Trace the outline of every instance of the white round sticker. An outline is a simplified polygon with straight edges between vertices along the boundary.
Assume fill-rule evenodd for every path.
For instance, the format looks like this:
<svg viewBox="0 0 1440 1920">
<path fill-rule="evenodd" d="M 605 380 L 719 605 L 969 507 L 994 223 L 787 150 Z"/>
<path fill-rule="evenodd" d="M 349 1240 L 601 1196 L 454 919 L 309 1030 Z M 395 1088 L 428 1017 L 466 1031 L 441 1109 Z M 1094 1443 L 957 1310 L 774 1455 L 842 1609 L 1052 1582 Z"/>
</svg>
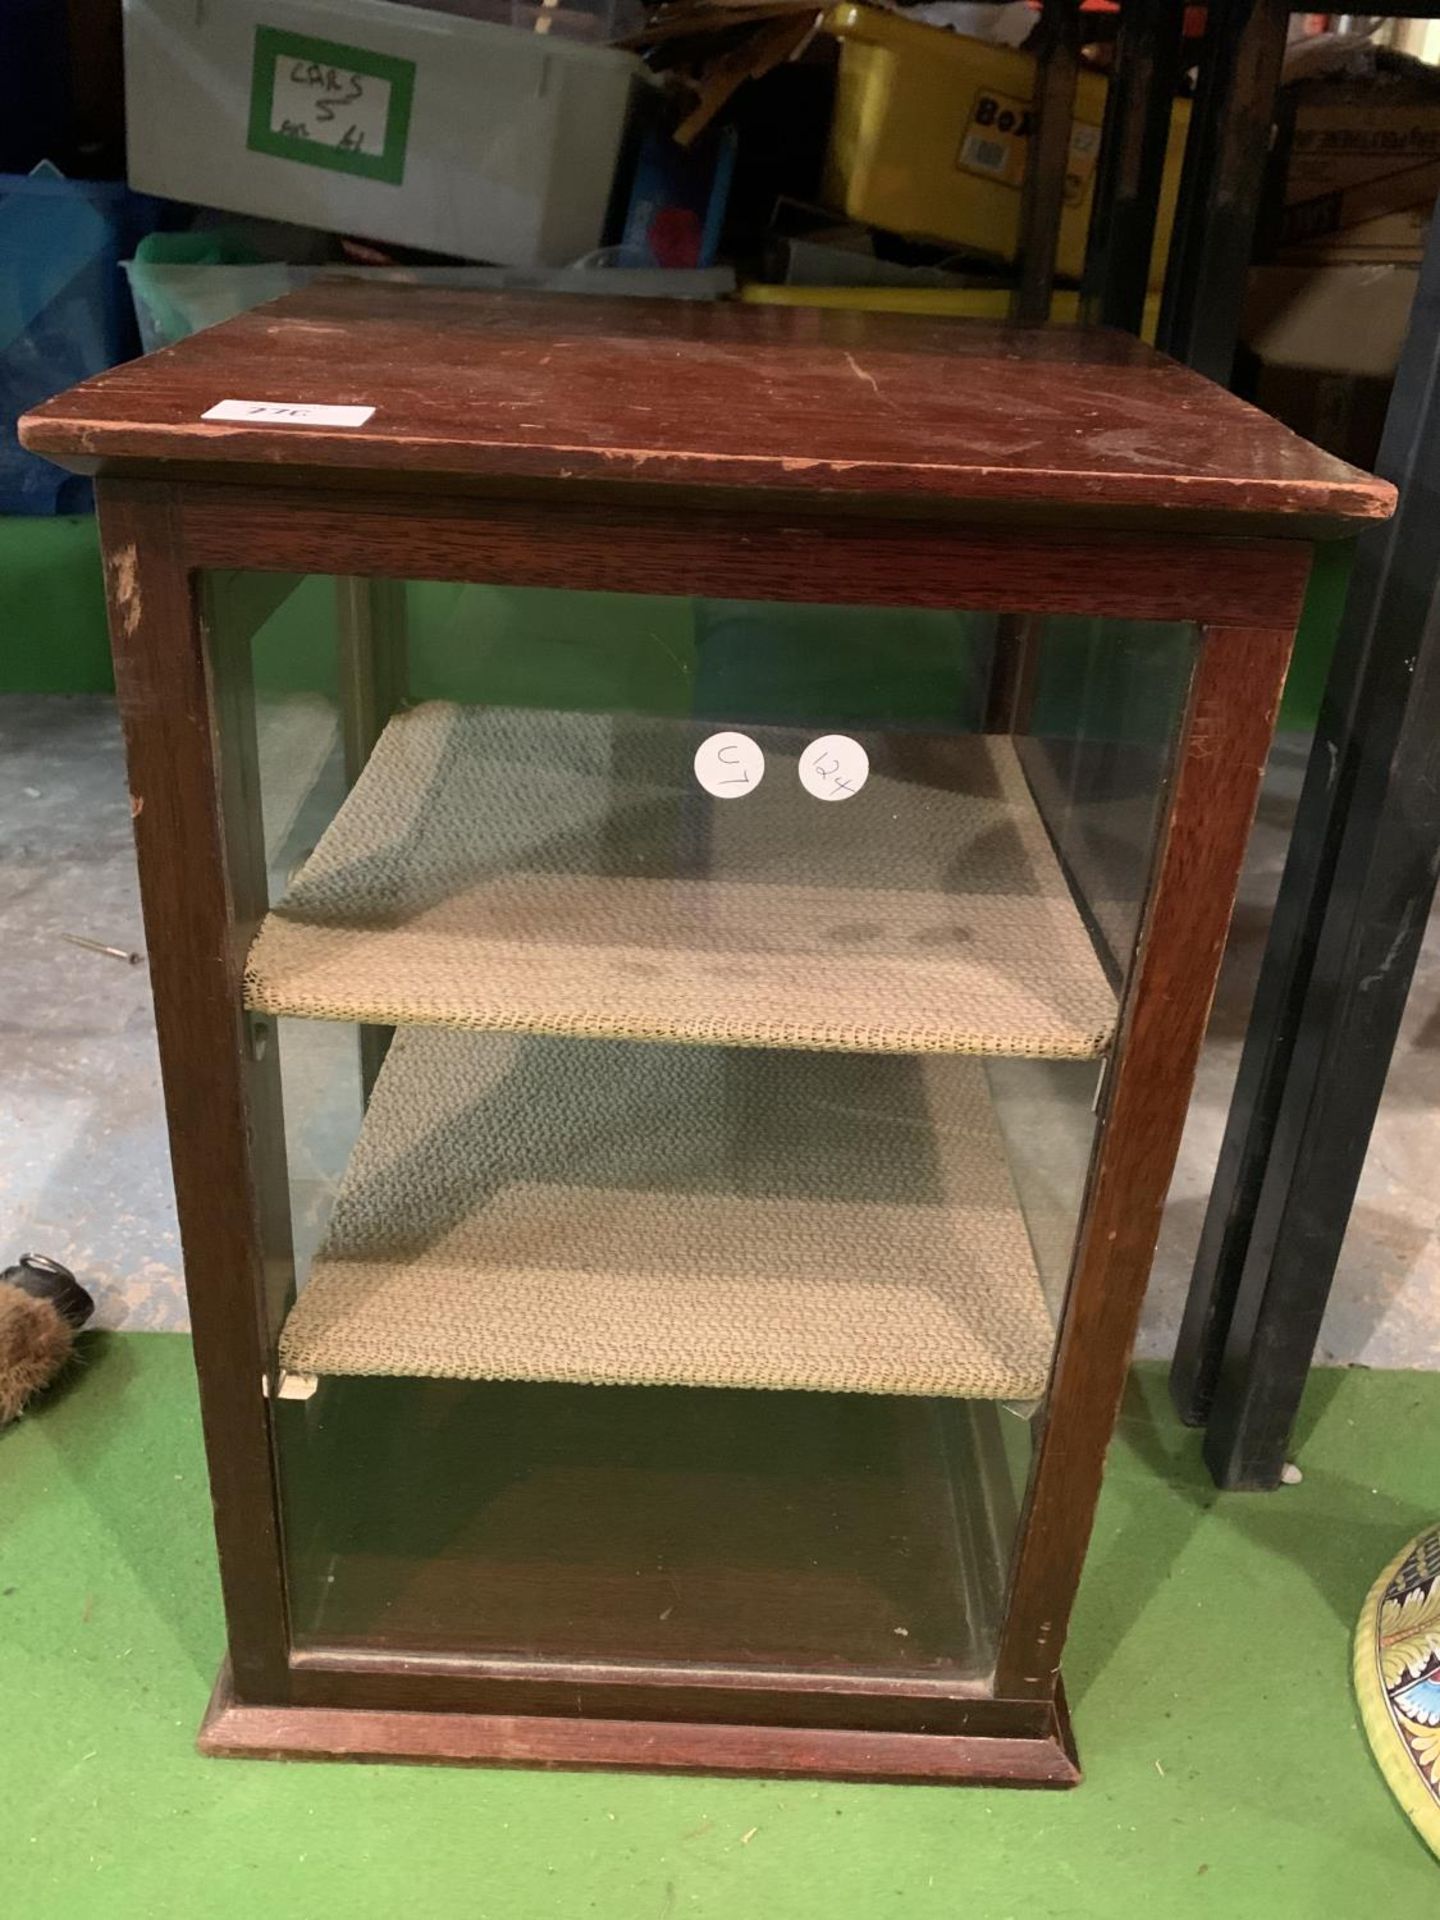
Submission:
<svg viewBox="0 0 1440 1920">
<path fill-rule="evenodd" d="M 865 785 L 869 772 L 868 753 L 859 742 L 846 736 L 832 735 L 815 740 L 801 754 L 798 765 L 799 778 L 806 791 L 818 799 L 829 801 L 845 800 L 858 793 Z"/>
<path fill-rule="evenodd" d="M 694 775 L 704 790 L 714 797 L 725 799 L 744 796 L 758 786 L 764 775 L 765 763 L 763 751 L 752 738 L 739 732 L 727 731 L 708 736 L 699 746 L 694 757 Z"/>
</svg>

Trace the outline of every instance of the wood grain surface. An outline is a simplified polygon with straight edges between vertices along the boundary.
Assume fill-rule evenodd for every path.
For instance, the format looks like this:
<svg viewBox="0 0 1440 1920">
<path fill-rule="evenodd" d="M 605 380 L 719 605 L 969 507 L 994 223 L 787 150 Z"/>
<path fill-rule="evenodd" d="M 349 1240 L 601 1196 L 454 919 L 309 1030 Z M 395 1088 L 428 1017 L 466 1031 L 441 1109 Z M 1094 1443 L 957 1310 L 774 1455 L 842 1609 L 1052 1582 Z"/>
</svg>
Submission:
<svg viewBox="0 0 1440 1920">
<path fill-rule="evenodd" d="M 1259 628 L 1205 633 L 1192 686 L 1172 804 L 1131 974 L 1105 1099 L 1040 1437 L 1022 1521 L 996 1675 L 998 1695 L 1047 1695 L 1053 1687 L 1090 1532 L 1201 1044 L 1223 955 L 1239 872 L 1254 813 L 1292 643 L 1288 630 Z"/>
<path fill-rule="evenodd" d="M 733 1668 L 583 1664 L 558 1661 L 470 1660 L 460 1656 L 420 1657 L 382 1649 L 369 1656 L 295 1653 L 287 1696 L 290 1705 L 366 1711 L 425 1711 L 780 1727 L 1028 1740 L 1047 1738 L 1051 1725 L 1050 1699 L 997 1700 L 978 1682 L 970 1692 L 909 1676 L 901 1680 L 783 1670 L 760 1675 Z"/>
<path fill-rule="evenodd" d="M 484 293 L 335 281 L 316 285 L 85 382 L 25 416 L 22 443 L 83 471 L 113 472 L 135 462 L 171 461 L 227 474 L 361 474 L 408 486 L 443 475 L 454 484 L 661 485 L 795 501 L 828 495 L 1080 510 L 1230 514 L 1278 526 L 1294 515 L 1330 532 L 1390 514 L 1394 490 L 1326 454 L 1230 394 L 1123 334 L 800 309 Z M 220 400 L 371 405 L 375 414 L 360 428 L 231 424 L 201 417 Z"/>
<path fill-rule="evenodd" d="M 288 1628 L 268 1410 L 262 1391 L 275 1317 L 289 1280 L 285 1163 L 274 1047 L 257 1060 L 247 1042 L 240 983 L 247 934 L 260 904 L 263 870 L 253 766 L 244 721 L 245 692 L 236 657 L 246 623 L 230 603 L 229 646 L 217 649 L 187 568 L 170 488 L 116 483 L 99 502 L 108 600 L 172 1161 L 230 1647 L 237 1692 L 275 1702 L 286 1698 Z M 211 620 L 226 603 L 221 593 L 212 599 Z"/>
<path fill-rule="evenodd" d="M 1072 1786 L 1080 1780 L 1062 1700 L 1057 1700 L 1047 1736 L 1034 1738 L 908 1734 L 829 1728 L 768 1727 L 318 1707 L 277 1708 L 237 1705 L 223 1671 L 197 1742 L 204 1754 L 259 1758 L 302 1756 L 352 1760 L 403 1760 L 560 1768 L 642 1768 L 648 1771 L 735 1773 L 883 1781 Z"/>
<path fill-rule="evenodd" d="M 632 501 L 571 501 L 551 512 L 533 500 L 470 499 L 239 486 L 188 485 L 180 490 L 184 537 L 193 565 L 211 568 L 276 569 L 614 592 L 735 597 L 806 603 L 1105 615 L 1112 619 L 1292 624 L 1299 617 L 1313 550 L 1306 541 L 1095 530 L 1086 532 L 794 514 L 780 524 L 746 514 L 689 511 L 664 513 Z"/>
<path fill-rule="evenodd" d="M 25 443 L 101 476 L 102 533 L 232 1656 L 201 1742 L 203 1750 L 1063 1784 L 1078 1778 L 1057 1671 L 1314 535 L 1389 514 L 1393 493 L 1127 337 L 820 312 L 462 294 L 324 284 L 85 384 L 27 417 Z M 371 1607 L 419 1539 L 372 1551 L 335 1646 L 303 1630 L 304 1552 L 285 1553 L 275 1454 L 277 1410 L 261 1392 L 290 1275 L 274 1048 L 241 1017 L 239 966 L 263 893 L 245 634 L 269 596 L 212 570 L 456 579 L 645 592 L 1200 620 L 1204 631 L 1173 797 L 1126 1007 L 991 1678 L 1009 1527 L 959 1542 L 952 1569 L 917 1560 L 925 1607 L 962 1612 L 975 1633 L 935 1638 L 926 1672 L 865 1658 L 877 1624 L 839 1584 L 836 1618 L 813 1607 L 800 1646 L 782 1617 L 767 1659 L 748 1668 L 712 1621 L 667 1673 L 659 1647 L 631 1645 L 618 1600 L 611 1623 L 632 1659 L 604 1661 L 604 1583 L 557 1598 L 571 1610 L 541 1646 L 515 1634 L 452 1636 L 448 1599 L 416 1582 L 418 1626 Z M 208 423 L 200 416 L 221 399 L 373 404 L 375 415 L 355 431 Z M 516 1550 L 514 1596 L 531 1624 L 545 1557 Z M 292 1450 L 285 1450 L 284 1533 L 305 1531 Z M 861 1574 L 886 1561 L 885 1514 Z M 713 1493 L 696 1474 L 694 1502 L 715 1521 Z M 334 1553 L 324 1502 L 314 1548 Z"/>
</svg>

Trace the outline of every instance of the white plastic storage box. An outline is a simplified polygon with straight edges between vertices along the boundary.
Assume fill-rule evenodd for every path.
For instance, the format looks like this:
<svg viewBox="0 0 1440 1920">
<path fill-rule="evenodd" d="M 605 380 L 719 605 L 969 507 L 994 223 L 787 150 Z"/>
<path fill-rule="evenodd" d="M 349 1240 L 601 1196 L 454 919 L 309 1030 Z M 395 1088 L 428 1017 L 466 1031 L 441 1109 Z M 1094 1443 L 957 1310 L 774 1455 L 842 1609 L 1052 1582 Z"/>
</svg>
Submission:
<svg viewBox="0 0 1440 1920">
<path fill-rule="evenodd" d="M 130 182 L 137 188 L 203 204 L 509 265 L 563 265 L 599 246 L 631 99 L 646 70 L 633 56 L 618 50 L 378 0 L 124 0 Z"/>
</svg>

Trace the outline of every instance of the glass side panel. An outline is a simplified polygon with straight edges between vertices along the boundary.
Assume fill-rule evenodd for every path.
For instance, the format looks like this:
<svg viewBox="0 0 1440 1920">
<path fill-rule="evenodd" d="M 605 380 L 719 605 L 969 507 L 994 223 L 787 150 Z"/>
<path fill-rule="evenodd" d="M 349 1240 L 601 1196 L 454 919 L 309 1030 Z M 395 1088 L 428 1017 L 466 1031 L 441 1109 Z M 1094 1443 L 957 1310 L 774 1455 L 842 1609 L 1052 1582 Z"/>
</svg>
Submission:
<svg viewBox="0 0 1440 1920">
<path fill-rule="evenodd" d="M 299 1644 L 547 1659 L 977 1676 L 990 1666 L 1008 1512 L 997 1519 L 991 1505 L 1007 1499 L 997 1408 L 941 1399 L 515 1382 L 326 1378 L 311 1401 L 277 1408 L 293 1628 Z"/>
<path fill-rule="evenodd" d="M 567 1663 L 591 1660 L 981 1682 L 991 1668 L 1035 1408 L 1045 1393 L 1093 1142 L 1095 1097 L 1141 915 L 1194 649 L 1190 629 L 999 620 L 982 609 L 943 613 L 311 579 L 295 585 L 214 583 L 214 622 L 253 628 L 255 758 L 269 900 L 246 970 L 249 1019 L 274 1031 L 285 1114 L 296 1288 L 274 1315 L 277 1441 L 293 1631 L 298 1646 Z M 1012 732 L 985 731 L 995 679 L 1022 690 Z"/>
<path fill-rule="evenodd" d="M 1126 968 L 1139 924 L 1177 727 L 1188 691 L 1194 646 L 1187 628 L 1151 623 L 1054 617 L 1043 623 L 1034 639 L 1033 694 L 1028 725 L 1017 743 L 1034 795 L 1104 956 L 1118 975 Z"/>
</svg>

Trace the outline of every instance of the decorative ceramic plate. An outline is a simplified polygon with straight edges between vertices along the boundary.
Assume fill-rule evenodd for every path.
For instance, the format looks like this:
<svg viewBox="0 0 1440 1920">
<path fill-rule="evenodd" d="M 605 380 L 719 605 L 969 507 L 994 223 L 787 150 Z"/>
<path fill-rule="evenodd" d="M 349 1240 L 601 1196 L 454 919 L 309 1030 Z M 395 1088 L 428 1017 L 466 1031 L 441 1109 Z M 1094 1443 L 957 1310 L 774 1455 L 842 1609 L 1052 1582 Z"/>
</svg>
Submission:
<svg viewBox="0 0 1440 1920">
<path fill-rule="evenodd" d="M 1430 1847 L 1440 1855 L 1440 1525 L 1420 1533 L 1382 1573 L 1367 1597 L 1357 1628 L 1354 1661 L 1355 1684 L 1364 1728 L 1387 1783 Z"/>
</svg>

